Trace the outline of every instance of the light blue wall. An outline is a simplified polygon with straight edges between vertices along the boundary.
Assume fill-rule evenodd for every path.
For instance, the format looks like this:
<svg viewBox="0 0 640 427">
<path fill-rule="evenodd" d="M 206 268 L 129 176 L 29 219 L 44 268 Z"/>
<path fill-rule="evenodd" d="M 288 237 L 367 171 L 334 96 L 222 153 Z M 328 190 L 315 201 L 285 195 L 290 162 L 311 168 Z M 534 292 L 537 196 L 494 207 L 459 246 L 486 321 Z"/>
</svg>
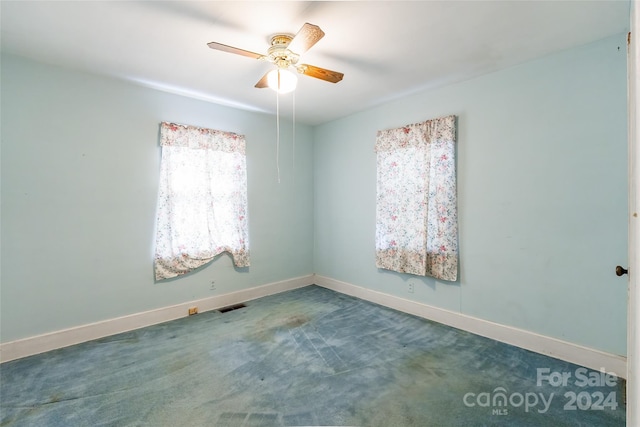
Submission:
<svg viewBox="0 0 640 427">
<path fill-rule="evenodd" d="M 614 276 L 614 267 L 627 261 L 627 180 L 626 51 L 625 34 L 475 79 L 409 97 L 317 127 L 314 131 L 315 215 L 315 273 L 371 289 L 616 354 L 626 355 L 626 279 Z M 451 114 L 458 115 L 458 168 L 460 281 L 452 283 L 376 270 L 374 246 L 376 179 L 374 144 L 377 131 Z M 415 283 L 415 294 L 407 293 L 409 279 Z"/>
<path fill-rule="evenodd" d="M 311 127 L 296 125 L 295 170 L 292 161 L 292 131 L 290 121 L 282 121 L 281 156 L 282 183 L 277 184 L 276 165 L 275 117 L 269 115 L 242 111 L 109 79 L 53 67 L 10 56 L 2 56 L 1 83 L 1 132 L 2 140 L 1 189 L 2 205 L 1 338 L 3 342 L 251 287 L 312 273 L 313 200 Z M 159 122 L 170 121 L 230 131 L 246 135 L 247 144 L 249 216 L 251 255 L 250 272 L 236 272 L 229 257 L 224 254 L 203 270 L 177 280 L 154 283 L 152 264 L 160 150 L 158 144 Z M 216 289 L 210 290 L 213 279 Z"/>
</svg>

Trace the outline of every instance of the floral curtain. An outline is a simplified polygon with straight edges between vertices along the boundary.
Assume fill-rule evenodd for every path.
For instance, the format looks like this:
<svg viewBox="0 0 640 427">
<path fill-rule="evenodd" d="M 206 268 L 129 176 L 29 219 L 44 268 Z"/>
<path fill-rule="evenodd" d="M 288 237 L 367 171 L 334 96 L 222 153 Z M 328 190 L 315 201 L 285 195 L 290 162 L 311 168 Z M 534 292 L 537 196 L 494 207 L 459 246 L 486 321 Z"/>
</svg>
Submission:
<svg viewBox="0 0 640 427">
<path fill-rule="evenodd" d="M 377 161 L 376 244 L 376 266 L 383 269 L 423 276 L 427 275 L 450 281 L 457 281 L 458 251 L 455 153 L 455 139 L 456 116 L 449 116 L 399 128 L 378 132 L 375 146 Z"/>
<path fill-rule="evenodd" d="M 187 273 L 211 261 L 222 252 L 229 252 L 237 268 L 249 266 L 249 249 L 247 207 L 247 187 L 245 141 L 244 136 L 231 133 L 185 125 L 162 122 L 161 126 L 160 139 L 162 150 L 156 236 L 155 263 L 155 280 L 171 278 Z"/>
</svg>

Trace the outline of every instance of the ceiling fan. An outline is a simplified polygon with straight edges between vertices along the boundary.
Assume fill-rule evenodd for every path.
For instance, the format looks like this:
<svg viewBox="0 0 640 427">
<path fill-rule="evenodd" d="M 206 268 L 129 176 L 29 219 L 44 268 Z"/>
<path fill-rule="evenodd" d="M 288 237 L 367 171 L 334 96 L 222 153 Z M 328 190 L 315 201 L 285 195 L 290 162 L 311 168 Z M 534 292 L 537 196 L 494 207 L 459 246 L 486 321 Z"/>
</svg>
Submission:
<svg viewBox="0 0 640 427">
<path fill-rule="evenodd" d="M 262 88 L 269 87 L 282 93 L 294 90 L 297 79 L 289 69 L 293 69 L 299 73 L 333 83 L 340 82 L 345 74 L 307 64 L 298 64 L 301 55 L 307 51 L 321 39 L 326 34 L 317 26 L 306 22 L 294 37 L 288 34 L 277 34 L 271 37 L 270 46 L 265 55 L 241 49 L 215 42 L 211 42 L 207 44 L 210 48 L 270 62 L 274 64 L 277 68 L 268 72 L 256 83 L 255 88 Z"/>
</svg>

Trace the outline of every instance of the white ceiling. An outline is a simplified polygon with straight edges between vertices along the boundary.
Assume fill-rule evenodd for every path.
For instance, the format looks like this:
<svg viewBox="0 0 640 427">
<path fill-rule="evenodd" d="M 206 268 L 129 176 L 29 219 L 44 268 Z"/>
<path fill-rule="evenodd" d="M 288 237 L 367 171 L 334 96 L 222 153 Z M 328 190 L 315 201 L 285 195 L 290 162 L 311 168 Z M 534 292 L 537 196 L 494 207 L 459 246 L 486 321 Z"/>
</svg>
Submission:
<svg viewBox="0 0 640 427">
<path fill-rule="evenodd" d="M 295 33 L 306 22 L 320 26 L 327 35 L 302 56 L 302 62 L 345 73 L 343 81 L 335 84 L 301 75 L 295 97 L 295 120 L 309 124 L 323 123 L 414 92 L 462 80 L 626 31 L 629 20 L 629 1 L 429 1 L 285 2 L 201 1 L 2 1 L 0 5 L 2 51 L 66 67 L 112 76 L 226 105 L 275 113 L 276 94 L 269 89 L 257 89 L 253 86 L 272 65 L 268 63 L 207 48 L 207 42 L 214 41 L 260 53 L 266 53 L 270 36 L 276 33 Z M 281 95 L 281 112 L 290 116 L 292 95 Z"/>
</svg>

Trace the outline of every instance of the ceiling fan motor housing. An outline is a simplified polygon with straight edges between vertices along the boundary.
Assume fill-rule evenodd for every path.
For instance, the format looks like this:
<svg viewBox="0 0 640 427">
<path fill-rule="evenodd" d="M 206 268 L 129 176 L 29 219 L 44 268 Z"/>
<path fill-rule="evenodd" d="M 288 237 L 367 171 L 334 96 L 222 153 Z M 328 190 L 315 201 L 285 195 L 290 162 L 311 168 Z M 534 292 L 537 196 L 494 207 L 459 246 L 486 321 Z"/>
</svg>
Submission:
<svg viewBox="0 0 640 427">
<path fill-rule="evenodd" d="M 271 39 L 271 46 L 269 48 L 265 59 L 273 63 L 280 68 L 288 68 L 298 62 L 299 55 L 291 51 L 287 48 L 293 38 L 292 36 L 284 34 L 276 34 Z"/>
</svg>

